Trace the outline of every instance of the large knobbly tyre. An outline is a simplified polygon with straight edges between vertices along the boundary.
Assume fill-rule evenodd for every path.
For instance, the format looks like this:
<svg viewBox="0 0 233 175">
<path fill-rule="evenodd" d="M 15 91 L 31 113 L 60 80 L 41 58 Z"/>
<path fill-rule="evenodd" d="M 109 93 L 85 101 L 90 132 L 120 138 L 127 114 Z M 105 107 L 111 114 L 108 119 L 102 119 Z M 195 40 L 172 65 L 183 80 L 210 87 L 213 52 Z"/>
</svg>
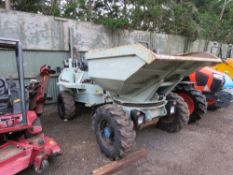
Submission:
<svg viewBox="0 0 233 175">
<path fill-rule="evenodd" d="M 107 104 L 98 108 L 93 116 L 92 123 L 93 128 L 96 136 L 97 142 L 102 152 L 109 158 L 113 160 L 116 160 L 122 157 L 127 153 L 132 150 L 132 149 L 135 144 L 136 133 L 134 129 L 133 128 L 133 122 L 130 118 L 123 110 L 121 106 L 113 104 Z"/>
<path fill-rule="evenodd" d="M 194 87 L 188 86 L 178 86 L 175 92 L 179 94 L 177 95 L 180 95 L 188 105 L 190 114 L 189 123 L 191 123 L 195 122 L 199 120 L 204 116 L 207 111 L 207 105 L 206 98 L 202 92 L 193 88 Z"/>
<path fill-rule="evenodd" d="M 60 92 L 58 96 L 58 101 L 57 105 L 58 109 L 58 113 L 60 117 L 62 120 L 67 121 L 73 118 L 75 115 L 76 108 L 74 98 L 72 94 L 68 92 L 64 91 L 62 92 Z"/>
<path fill-rule="evenodd" d="M 175 93 L 171 93 L 167 96 L 167 100 L 177 101 L 176 102 L 175 109 L 175 113 L 161 118 L 159 121 L 157 126 L 161 129 L 168 132 L 172 133 L 180 131 L 182 128 L 184 126 L 188 124 L 189 116 L 189 112 L 187 104 L 184 101 L 182 97 Z"/>
</svg>

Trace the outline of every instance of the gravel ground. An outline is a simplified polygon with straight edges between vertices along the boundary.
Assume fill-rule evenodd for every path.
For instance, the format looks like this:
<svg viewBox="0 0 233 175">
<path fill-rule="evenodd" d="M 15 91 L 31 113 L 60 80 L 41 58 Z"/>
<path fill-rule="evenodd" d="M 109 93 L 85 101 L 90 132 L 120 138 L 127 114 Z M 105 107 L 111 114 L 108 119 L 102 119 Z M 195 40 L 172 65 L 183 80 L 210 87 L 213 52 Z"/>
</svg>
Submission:
<svg viewBox="0 0 233 175">
<path fill-rule="evenodd" d="M 162 175 L 229 175 L 233 175 L 233 109 L 231 105 L 230 107 L 213 112 L 209 111 L 203 119 L 197 123 L 188 126 L 178 133 L 170 134 L 162 131 L 152 126 L 137 132 L 136 149 L 145 147 L 149 152 L 148 156 L 122 170 L 114 175 Z M 92 170 L 110 161 L 102 155 L 96 143 L 94 135 L 91 129 L 91 115 L 93 111 L 85 109 L 80 112 L 75 119 L 70 122 L 65 123 L 58 118 L 56 110 L 56 106 L 51 106 L 46 107 L 45 114 L 42 118 L 43 129 L 46 134 L 56 139 L 63 151 L 63 155 L 56 158 L 51 162 L 48 171 L 44 174 L 49 175 L 87 175 L 91 174 Z M 29 175 L 34 174 L 33 168 L 30 168 L 20 174 L 22 175 Z"/>
</svg>

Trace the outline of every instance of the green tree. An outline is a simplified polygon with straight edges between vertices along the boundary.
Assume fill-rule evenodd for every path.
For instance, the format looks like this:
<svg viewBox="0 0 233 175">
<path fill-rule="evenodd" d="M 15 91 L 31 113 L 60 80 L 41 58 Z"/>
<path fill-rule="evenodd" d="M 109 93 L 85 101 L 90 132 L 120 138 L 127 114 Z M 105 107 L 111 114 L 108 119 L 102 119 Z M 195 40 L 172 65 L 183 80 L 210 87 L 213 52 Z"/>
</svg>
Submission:
<svg viewBox="0 0 233 175">
<path fill-rule="evenodd" d="M 208 40 L 215 40 L 219 41 L 232 43 L 233 41 L 233 36 L 232 31 L 233 23 L 232 19 L 233 15 L 233 1 L 229 0 L 205 0 L 198 6 L 197 6 L 199 10 L 200 24 L 201 32 L 199 36 Z"/>
<path fill-rule="evenodd" d="M 128 28 L 129 26 L 129 18 L 127 18 L 127 10 L 126 6 L 127 4 L 127 0 L 93 0 L 89 3 L 93 4 L 92 13 L 92 18 L 94 22 L 102 24 L 112 29 L 124 28 Z"/>
<path fill-rule="evenodd" d="M 12 9 L 17 10 L 36 13 L 41 13 L 47 15 L 59 16 L 84 21 L 90 21 L 102 24 L 112 29 L 125 29 L 125 28 L 151 31 L 182 35 L 189 37 L 190 39 L 203 38 L 207 40 L 215 40 L 225 42 L 233 43 L 233 0 L 32 0 L 11 0 Z M 4 7 L 4 0 L 0 0 L 0 7 Z"/>
<path fill-rule="evenodd" d="M 11 1 L 12 3 L 12 9 L 21 11 L 30 12 L 37 13 L 42 11 L 44 2 L 42 1 L 44 0 L 36 0 L 30 1 L 32 0 L 13 0 Z"/>
</svg>

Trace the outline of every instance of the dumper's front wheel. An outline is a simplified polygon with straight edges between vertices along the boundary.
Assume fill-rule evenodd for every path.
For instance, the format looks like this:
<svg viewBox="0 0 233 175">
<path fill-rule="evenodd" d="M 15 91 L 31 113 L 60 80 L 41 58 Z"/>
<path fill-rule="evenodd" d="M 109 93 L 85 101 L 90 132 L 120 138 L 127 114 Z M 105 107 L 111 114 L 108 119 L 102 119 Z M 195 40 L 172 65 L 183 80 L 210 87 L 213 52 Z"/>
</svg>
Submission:
<svg viewBox="0 0 233 175">
<path fill-rule="evenodd" d="M 161 129 L 171 133 L 176 132 L 178 132 L 184 126 L 188 124 L 189 118 L 189 110 L 187 104 L 178 94 L 174 93 L 170 93 L 167 97 L 167 100 L 174 101 L 175 103 L 175 110 L 174 114 L 171 114 L 161 118 L 158 123 L 158 127 Z"/>
<path fill-rule="evenodd" d="M 62 92 L 60 92 L 58 96 L 58 100 L 57 104 L 58 112 L 59 116 L 62 120 L 67 121 L 71 119 L 75 116 L 75 110 L 76 110 L 74 98 L 71 93 L 64 91 Z"/>
<path fill-rule="evenodd" d="M 113 160 L 114 160 L 118 159 L 122 157 L 134 147 L 135 141 L 136 133 L 133 128 L 133 122 L 127 114 L 123 111 L 122 107 L 117 105 L 108 104 L 98 108 L 93 116 L 92 125 L 96 136 L 97 142 L 102 152 L 108 157 Z"/>
</svg>

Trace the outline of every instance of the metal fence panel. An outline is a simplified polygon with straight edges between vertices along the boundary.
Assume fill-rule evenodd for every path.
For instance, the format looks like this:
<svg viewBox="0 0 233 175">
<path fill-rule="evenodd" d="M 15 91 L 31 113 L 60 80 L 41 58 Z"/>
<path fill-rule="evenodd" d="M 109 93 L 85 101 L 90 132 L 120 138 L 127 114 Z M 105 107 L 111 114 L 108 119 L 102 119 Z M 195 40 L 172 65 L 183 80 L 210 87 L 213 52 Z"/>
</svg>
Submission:
<svg viewBox="0 0 233 175">
<path fill-rule="evenodd" d="M 49 81 L 48 92 L 48 96 L 49 94 L 52 98 L 52 100 L 47 102 L 48 103 L 55 103 L 57 102 L 57 98 L 59 91 L 57 84 L 58 78 L 57 74 L 56 76 L 51 76 Z"/>
</svg>

